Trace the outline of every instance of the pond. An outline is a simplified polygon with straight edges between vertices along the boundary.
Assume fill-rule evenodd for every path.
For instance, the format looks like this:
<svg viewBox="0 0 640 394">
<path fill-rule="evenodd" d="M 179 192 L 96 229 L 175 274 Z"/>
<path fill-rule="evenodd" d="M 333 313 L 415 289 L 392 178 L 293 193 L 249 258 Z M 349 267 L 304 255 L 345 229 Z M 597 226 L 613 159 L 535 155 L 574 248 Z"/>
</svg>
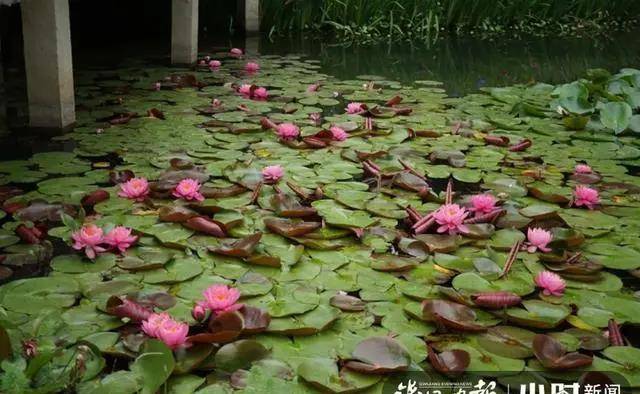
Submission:
<svg viewBox="0 0 640 394">
<path fill-rule="evenodd" d="M 640 387 L 637 280 L 640 266 L 640 139 L 640 74 L 636 52 L 576 43 L 583 55 L 564 54 L 561 46 L 534 44 L 526 62 L 516 44 L 478 47 L 464 43 L 442 44 L 434 49 L 353 49 L 319 44 L 260 44 L 261 57 L 250 51 L 244 54 L 211 42 L 195 68 L 168 67 L 154 58 L 158 52 L 141 53 L 113 67 L 128 51 L 78 54 L 76 72 L 77 128 L 46 143 L 41 152 L 0 162 L 0 278 L 0 358 L 16 355 L 1 365 L 0 390 L 92 393 L 177 392 L 380 392 L 394 388 L 409 370 L 434 380 L 469 379 L 474 374 L 499 382 L 499 391 L 525 371 L 536 371 L 536 382 L 593 379 L 593 370 L 611 373 L 609 379 L 626 387 Z"/>
</svg>

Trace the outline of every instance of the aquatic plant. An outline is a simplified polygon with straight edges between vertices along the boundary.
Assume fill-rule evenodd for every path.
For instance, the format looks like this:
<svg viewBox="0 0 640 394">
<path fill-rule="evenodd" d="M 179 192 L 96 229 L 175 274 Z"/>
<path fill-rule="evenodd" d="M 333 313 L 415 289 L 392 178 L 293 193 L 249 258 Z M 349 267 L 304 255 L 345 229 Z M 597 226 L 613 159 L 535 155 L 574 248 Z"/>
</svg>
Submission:
<svg viewBox="0 0 640 394">
<path fill-rule="evenodd" d="M 124 253 L 137 239 L 137 237 L 131 234 L 132 230 L 123 226 L 116 226 L 107 233 L 104 237 L 104 242 L 112 248 L 117 249 L 120 253 Z"/>
<path fill-rule="evenodd" d="M 254 73 L 260 70 L 260 66 L 258 63 L 254 62 L 249 62 L 245 64 L 245 71 L 247 71 L 249 73 Z"/>
<path fill-rule="evenodd" d="M 582 206 L 586 207 L 589 209 L 593 209 L 600 201 L 599 195 L 598 191 L 592 188 L 586 186 L 580 185 L 575 188 L 574 193 L 574 204 L 579 207 Z"/>
<path fill-rule="evenodd" d="M 574 174 L 591 174 L 593 171 L 591 167 L 585 164 L 579 164 L 575 166 L 574 170 Z"/>
<path fill-rule="evenodd" d="M 548 231 L 541 228 L 529 228 L 527 231 L 527 241 L 526 248 L 529 253 L 534 253 L 539 250 L 542 252 L 550 252 L 551 250 L 547 245 L 551 242 L 553 238 L 552 234 Z"/>
<path fill-rule="evenodd" d="M 300 132 L 298 127 L 294 124 L 290 123 L 283 123 L 276 126 L 276 133 L 281 139 L 286 141 L 295 139 L 299 136 Z"/>
<path fill-rule="evenodd" d="M 581 130 L 586 128 L 592 117 L 597 119 L 599 123 L 593 127 L 606 128 L 612 130 L 617 134 L 623 133 L 627 130 L 638 133 L 640 129 L 640 117 L 637 93 L 634 79 L 636 74 L 634 69 L 623 69 L 618 74 L 612 75 L 606 70 L 596 69 L 588 71 L 586 78 L 556 87 L 552 93 L 555 98 L 553 103 L 564 118 L 565 127 L 569 129 Z"/>
<path fill-rule="evenodd" d="M 77 250 L 83 250 L 87 257 L 94 260 L 98 254 L 107 250 L 102 246 L 105 242 L 103 230 L 94 224 L 90 224 L 84 226 L 72 234 L 71 236 L 74 242 L 72 247 Z"/>
<path fill-rule="evenodd" d="M 470 198 L 471 205 L 470 211 L 474 212 L 476 216 L 493 212 L 495 209 L 497 200 L 493 195 L 484 193 L 486 194 L 481 194 L 475 195 Z"/>
<path fill-rule="evenodd" d="M 345 111 L 349 114 L 359 114 L 363 112 L 366 108 L 363 108 L 363 104 L 358 102 L 350 102 L 345 109 Z"/>
<path fill-rule="evenodd" d="M 149 193 L 149 187 L 147 179 L 143 178 L 133 178 L 120 184 L 120 190 L 117 194 L 121 197 L 132 199 L 140 202 L 145 200 Z"/>
<path fill-rule="evenodd" d="M 436 81 L 404 84 L 371 74 L 344 81 L 318 71 L 318 63 L 298 56 L 258 57 L 260 73 L 245 73 L 246 58 L 225 53 L 208 54 L 225 64 L 213 74 L 205 58 L 191 70 L 132 66 L 110 72 L 78 71 L 78 126 L 62 140 L 75 143 L 73 151 L 39 153 L 23 160 L 1 162 L 0 297 L 0 390 L 51 392 L 128 392 L 264 390 L 300 392 L 377 391 L 405 371 L 416 369 L 442 379 L 478 372 L 492 380 L 505 371 L 517 380 L 525 370 L 538 370 L 541 381 L 588 379 L 591 369 L 618 372 L 630 388 L 640 386 L 633 362 L 638 353 L 628 329 L 640 323 L 640 303 L 630 290 L 640 267 L 638 161 L 640 154 L 637 137 L 629 127 L 621 132 L 602 125 L 598 111 L 588 112 L 585 129 L 566 128 L 567 113 L 557 113 L 557 86 L 534 84 L 484 89 L 464 97 L 450 98 Z M 640 71 L 625 70 L 628 86 L 638 88 Z M 585 193 L 581 206 L 574 192 L 579 185 L 598 191 Z M 272 172 L 263 169 L 279 165 L 287 174 L 274 181 Z M 254 99 L 259 86 L 270 92 L 265 100 Z M 344 113 L 348 103 L 360 103 L 355 114 Z M 616 84 L 619 77 L 608 75 L 600 85 Z M 592 172 L 575 171 L 587 162 Z"/>
<path fill-rule="evenodd" d="M 193 200 L 198 201 L 204 201 L 204 196 L 200 192 L 201 184 L 195 179 L 187 178 L 180 181 L 175 188 L 172 193 L 174 197 L 183 199 L 189 201 Z"/>
<path fill-rule="evenodd" d="M 263 167 L 262 174 L 263 177 L 266 183 L 274 183 L 278 181 L 284 174 L 284 168 L 278 165 L 273 165 L 275 166 L 268 166 L 264 168 Z"/>
<path fill-rule="evenodd" d="M 461 207 L 457 204 L 446 204 L 437 209 L 433 215 L 435 221 L 439 226 L 436 231 L 440 233 L 447 232 L 450 234 L 455 234 L 459 232 L 464 233 L 468 232 L 468 227 L 463 224 L 465 219 L 469 214 L 464 207 Z"/>
<path fill-rule="evenodd" d="M 201 305 L 205 306 L 215 314 L 236 311 L 243 307 L 243 304 L 236 303 L 242 294 L 236 289 L 227 287 L 226 285 L 215 285 L 206 289 L 203 293 L 204 301 Z"/>
<path fill-rule="evenodd" d="M 343 141 L 347 139 L 348 135 L 345 130 L 341 128 L 336 126 L 332 126 L 329 130 L 331 132 L 332 138 L 333 140 L 338 141 Z"/>
<path fill-rule="evenodd" d="M 558 275 L 552 272 L 546 271 L 542 271 L 536 275 L 535 280 L 536 286 L 542 288 L 545 295 L 562 296 L 565 289 L 566 285 L 565 281 Z"/>
</svg>

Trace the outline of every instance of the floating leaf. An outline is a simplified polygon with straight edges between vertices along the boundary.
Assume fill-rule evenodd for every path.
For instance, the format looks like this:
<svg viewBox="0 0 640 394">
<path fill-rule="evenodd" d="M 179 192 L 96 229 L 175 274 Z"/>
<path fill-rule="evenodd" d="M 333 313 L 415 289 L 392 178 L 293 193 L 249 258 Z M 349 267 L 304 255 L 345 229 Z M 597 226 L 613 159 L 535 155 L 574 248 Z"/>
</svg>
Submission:
<svg viewBox="0 0 640 394">
<path fill-rule="evenodd" d="M 567 353 L 565 349 L 560 342 L 548 335 L 539 334 L 534 337 L 532 342 L 534 351 L 536 357 L 546 368 L 558 370 L 566 370 L 585 366 L 592 364 L 592 357 L 575 352 Z"/>
<path fill-rule="evenodd" d="M 411 359 L 407 350 L 403 346 L 393 339 L 388 337 L 372 337 L 366 339 L 358 344 L 352 353 L 352 356 L 355 361 L 348 361 L 345 365 L 347 368 L 361 372 L 378 374 L 406 370 L 411 362 Z"/>
<path fill-rule="evenodd" d="M 302 362 L 298 367 L 297 373 L 306 381 L 319 389 L 333 393 L 347 393 L 362 390 L 372 386 L 379 382 L 379 378 L 374 375 L 365 375 L 347 370 L 339 371 L 335 361 L 330 359 L 312 358 Z"/>
<path fill-rule="evenodd" d="M 225 345 L 218 350 L 214 357 L 216 367 L 228 372 L 232 372 L 242 368 L 247 368 L 255 361 L 265 358 L 268 354 L 268 350 L 261 344 L 253 340 L 244 339 L 231 343 Z"/>
<path fill-rule="evenodd" d="M 141 355 L 137 357 L 131 366 L 131 370 L 141 377 L 142 383 L 142 393 L 148 394 L 152 394 L 156 392 L 170 376 L 175 366 L 175 361 L 172 353 L 170 349 L 160 341 L 151 339 L 147 341 L 143 347 Z"/>
</svg>

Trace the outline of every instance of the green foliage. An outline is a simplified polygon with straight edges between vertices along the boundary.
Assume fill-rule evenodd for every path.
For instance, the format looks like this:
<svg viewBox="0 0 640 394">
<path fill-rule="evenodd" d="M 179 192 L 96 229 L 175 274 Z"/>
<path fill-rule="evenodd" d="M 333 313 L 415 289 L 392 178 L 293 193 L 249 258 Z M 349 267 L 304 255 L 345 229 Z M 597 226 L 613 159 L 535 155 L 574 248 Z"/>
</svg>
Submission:
<svg viewBox="0 0 640 394">
<path fill-rule="evenodd" d="M 534 0 L 497 0 L 489 4 L 482 0 L 320 0 L 288 0 L 263 0 L 263 25 L 273 33 L 285 33 L 295 31 L 329 31 L 346 39 L 394 41 L 400 39 L 431 41 L 438 38 L 442 33 L 495 35 L 504 34 L 533 33 L 539 35 L 573 35 L 586 31 L 610 31 L 612 27 L 623 25 L 635 20 L 640 10 L 640 4 L 631 0 L 616 1 L 596 0 L 554 0 L 550 1 Z"/>
<path fill-rule="evenodd" d="M 12 361 L 8 360 L 4 360 L 0 365 L 2 369 L 2 374 L 0 374 L 0 392 L 8 394 L 21 394 L 29 391 L 30 381 L 25 373 L 27 362 L 22 358 L 17 358 Z"/>
<path fill-rule="evenodd" d="M 609 130 L 613 130 L 615 134 L 619 134 L 628 129 L 635 132 L 640 132 L 640 117 L 637 113 L 640 108 L 640 71 L 635 69 L 627 68 L 614 75 L 609 74 L 603 70 L 592 70 L 587 73 L 587 79 L 583 79 L 556 87 L 551 95 L 555 98 L 550 105 L 556 108 L 558 112 L 565 116 L 565 125 L 568 129 L 575 130 L 582 129 L 587 126 L 587 122 L 580 122 L 579 127 L 576 120 L 592 114 L 596 116 L 601 126 Z M 593 128 L 599 128 L 596 123 Z"/>
</svg>

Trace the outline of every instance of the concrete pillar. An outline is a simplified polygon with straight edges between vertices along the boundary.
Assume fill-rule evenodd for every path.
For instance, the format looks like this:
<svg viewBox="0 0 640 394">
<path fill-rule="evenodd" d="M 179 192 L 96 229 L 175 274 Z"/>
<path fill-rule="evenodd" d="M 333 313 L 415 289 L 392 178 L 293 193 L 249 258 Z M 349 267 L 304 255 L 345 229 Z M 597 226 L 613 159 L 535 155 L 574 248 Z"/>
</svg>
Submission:
<svg viewBox="0 0 640 394">
<path fill-rule="evenodd" d="M 69 0 L 22 0 L 21 9 L 24 43 L 24 50 L 28 100 L 29 104 L 29 122 L 32 127 L 55 129 L 62 129 L 75 123 L 75 105 L 72 55 L 70 35 Z"/>
<path fill-rule="evenodd" d="M 260 30 L 260 0 L 244 0 L 244 21 L 245 31 L 248 33 L 258 33 Z"/>
<path fill-rule="evenodd" d="M 0 34 L 0 137 L 7 133 L 8 128 L 7 121 L 6 101 L 7 99 L 6 91 L 4 83 L 4 72 L 2 58 L 2 37 Z"/>
<path fill-rule="evenodd" d="M 237 19 L 247 35 L 254 34 L 260 32 L 260 18 L 261 14 L 260 9 L 260 0 L 237 0 Z"/>
<path fill-rule="evenodd" d="M 193 64 L 197 60 L 198 44 L 198 10 L 199 0 L 172 0 L 172 33 L 171 60 L 173 64 Z"/>
</svg>

